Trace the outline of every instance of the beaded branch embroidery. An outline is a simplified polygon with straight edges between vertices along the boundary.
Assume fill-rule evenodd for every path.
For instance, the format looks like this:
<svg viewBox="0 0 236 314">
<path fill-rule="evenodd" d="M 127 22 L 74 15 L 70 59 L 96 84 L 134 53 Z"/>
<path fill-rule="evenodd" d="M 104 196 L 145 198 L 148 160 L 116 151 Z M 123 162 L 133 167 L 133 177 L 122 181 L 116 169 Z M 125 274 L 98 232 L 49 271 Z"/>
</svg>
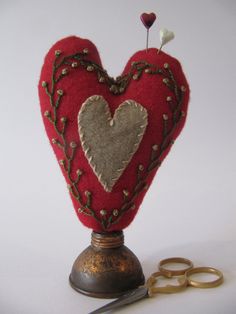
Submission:
<svg viewBox="0 0 236 314">
<path fill-rule="evenodd" d="M 42 81 L 42 86 L 49 98 L 51 109 L 44 112 L 44 115 L 53 126 L 58 137 L 52 139 L 52 143 L 62 150 L 64 158 L 59 161 L 65 172 L 69 182 L 68 188 L 73 197 L 75 198 L 80 206 L 77 211 L 82 214 L 93 217 L 102 227 L 104 231 L 109 231 L 112 225 L 117 224 L 127 211 L 135 209 L 135 199 L 143 190 L 148 188 L 146 181 L 152 170 L 160 167 L 162 154 L 173 144 L 172 136 L 181 119 L 186 114 L 181 110 L 183 97 L 186 88 L 183 86 L 179 87 L 169 66 L 166 62 L 162 69 L 144 61 L 132 62 L 130 72 L 115 79 L 109 76 L 105 70 L 99 65 L 86 58 L 89 50 L 85 48 L 82 52 L 78 52 L 72 55 L 64 56 L 61 51 L 55 50 L 55 58 L 52 71 L 51 82 Z M 154 144 L 151 148 L 149 164 L 145 168 L 141 163 L 138 167 L 136 175 L 136 183 L 132 191 L 128 191 L 127 189 L 123 189 L 123 202 L 120 208 L 114 209 L 109 212 L 105 209 L 100 209 L 100 215 L 92 208 L 92 191 L 85 191 L 86 200 L 85 204 L 81 198 L 82 193 L 79 189 L 79 181 L 84 172 L 80 169 L 76 169 L 76 179 L 73 179 L 72 172 L 72 165 L 78 145 L 73 139 L 69 142 L 65 139 L 66 127 L 68 122 L 67 117 L 58 117 L 58 109 L 63 99 L 64 91 L 61 89 L 57 89 L 57 83 L 70 73 L 71 70 L 75 70 L 79 66 L 90 72 L 95 72 L 99 82 L 107 85 L 111 93 L 115 95 L 122 94 L 126 89 L 131 80 L 139 80 L 145 72 L 146 75 L 160 75 L 163 82 L 174 95 L 174 97 L 168 96 L 166 100 L 172 114 L 171 119 L 167 114 L 163 114 L 163 134 L 161 143 Z"/>
</svg>

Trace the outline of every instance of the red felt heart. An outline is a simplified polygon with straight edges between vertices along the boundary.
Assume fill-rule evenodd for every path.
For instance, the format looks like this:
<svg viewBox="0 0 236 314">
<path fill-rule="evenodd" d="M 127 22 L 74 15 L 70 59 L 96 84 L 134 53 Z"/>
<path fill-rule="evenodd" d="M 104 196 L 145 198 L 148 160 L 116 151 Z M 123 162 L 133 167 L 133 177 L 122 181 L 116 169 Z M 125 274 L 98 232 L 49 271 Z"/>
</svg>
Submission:
<svg viewBox="0 0 236 314">
<path fill-rule="evenodd" d="M 42 114 L 46 130 L 56 156 L 66 180 L 77 215 L 84 225 L 97 231 L 111 231 L 124 229 L 131 223 L 156 172 L 184 125 L 189 97 L 189 87 L 180 64 L 177 60 L 163 52 L 157 53 L 158 49 L 152 48 L 147 51 L 140 51 L 134 54 L 128 62 L 121 76 L 115 79 L 111 78 L 103 68 L 96 48 L 90 41 L 76 37 L 68 37 L 57 42 L 50 50 L 46 56 L 40 77 L 39 92 Z M 130 136 L 136 126 L 130 128 L 128 133 L 122 133 L 122 115 L 125 111 L 119 115 L 116 110 L 123 102 L 133 103 L 132 108 L 138 107 L 147 112 L 147 125 L 140 143 L 120 176 L 110 192 L 105 190 L 91 164 L 88 154 L 89 149 L 81 141 L 82 136 L 79 132 L 78 115 L 82 112 L 81 107 L 86 108 L 85 104 L 94 94 L 96 99 L 104 99 L 108 113 L 108 120 L 111 126 L 115 122 L 111 120 L 111 116 L 117 116 L 119 131 L 110 142 L 108 137 L 104 150 L 100 152 L 108 166 L 116 160 L 113 154 L 109 160 L 106 155 L 111 147 L 116 144 L 116 135 L 121 143 L 120 147 L 131 144 L 122 142 L 122 138 Z M 96 122 L 103 127 L 101 122 L 104 117 L 97 114 L 91 120 L 91 125 Z M 125 128 L 134 117 L 129 111 L 123 117 L 126 121 Z M 83 120 L 85 129 L 90 127 L 89 120 Z M 97 136 L 96 127 L 89 132 Z M 98 143 L 102 148 L 104 142 L 102 137 Z M 103 167 L 102 161 L 96 161 Z M 89 140 L 94 140 L 91 134 Z M 96 106 L 96 112 L 100 108 Z M 93 110 L 89 113 L 93 115 Z M 95 159 L 99 160 L 99 155 Z"/>
<path fill-rule="evenodd" d="M 140 18 L 145 27 L 148 29 L 152 26 L 156 19 L 156 17 L 155 13 L 144 13 L 142 14 L 141 14 Z"/>
</svg>

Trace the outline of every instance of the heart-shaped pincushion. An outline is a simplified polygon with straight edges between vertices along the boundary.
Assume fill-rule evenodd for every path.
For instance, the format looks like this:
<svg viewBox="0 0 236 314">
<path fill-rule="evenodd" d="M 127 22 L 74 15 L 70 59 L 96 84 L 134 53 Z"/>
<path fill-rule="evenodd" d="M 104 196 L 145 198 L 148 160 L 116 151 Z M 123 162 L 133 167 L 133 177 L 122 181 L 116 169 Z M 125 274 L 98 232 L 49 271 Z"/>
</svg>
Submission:
<svg viewBox="0 0 236 314">
<path fill-rule="evenodd" d="M 39 92 L 42 114 L 46 130 L 56 156 L 67 182 L 76 213 L 83 224 L 96 231 L 107 231 L 122 230 L 131 223 L 155 174 L 183 127 L 185 122 L 189 97 L 189 87 L 179 62 L 172 57 L 154 48 L 137 52 L 131 58 L 124 69 L 123 74 L 115 79 L 111 78 L 103 68 L 96 48 L 90 41 L 73 36 L 60 40 L 51 48 L 46 57 L 41 73 L 39 85 Z"/>
</svg>

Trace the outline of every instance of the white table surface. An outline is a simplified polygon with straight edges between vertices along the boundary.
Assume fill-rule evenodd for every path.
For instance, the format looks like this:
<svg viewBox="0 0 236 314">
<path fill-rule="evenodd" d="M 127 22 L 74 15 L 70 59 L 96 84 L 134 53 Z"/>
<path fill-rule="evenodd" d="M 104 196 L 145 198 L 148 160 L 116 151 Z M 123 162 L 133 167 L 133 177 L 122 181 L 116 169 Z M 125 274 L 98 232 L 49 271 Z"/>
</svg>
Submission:
<svg viewBox="0 0 236 314">
<path fill-rule="evenodd" d="M 48 143 L 40 116 L 37 88 L 40 69 L 46 52 L 54 42 L 63 37 L 73 34 L 90 39 L 98 46 L 105 68 L 114 76 L 119 74 L 130 55 L 145 46 L 145 31 L 139 20 L 140 13 L 153 11 L 157 13 L 158 19 L 150 32 L 150 46 L 159 47 L 158 30 L 163 26 L 175 31 L 177 38 L 164 49 L 181 60 L 190 83 L 192 93 L 188 119 L 185 129 L 158 173 L 133 224 L 125 232 L 126 245 L 134 251 L 141 261 L 146 277 L 155 271 L 159 260 L 170 256 L 181 256 L 192 259 L 196 266 L 212 266 L 224 271 L 225 283 L 218 288 L 204 290 L 189 288 L 184 292 L 173 295 L 160 295 L 120 310 L 118 313 L 232 314 L 236 314 L 236 237 L 235 224 L 236 220 L 235 173 L 236 147 L 235 143 L 236 119 L 235 87 L 236 79 L 236 1 L 164 1 L 131 1 L 71 1 L 16 1 L 0 0 L 1 71 L 0 76 L 0 114 L 1 124 L 0 141 L 1 145 L 0 166 L 0 314 L 84 314 L 104 304 L 108 300 L 90 298 L 77 293 L 68 285 L 68 278 L 74 259 L 90 243 L 90 231 L 82 226 L 77 220 L 63 179 Z"/>
</svg>

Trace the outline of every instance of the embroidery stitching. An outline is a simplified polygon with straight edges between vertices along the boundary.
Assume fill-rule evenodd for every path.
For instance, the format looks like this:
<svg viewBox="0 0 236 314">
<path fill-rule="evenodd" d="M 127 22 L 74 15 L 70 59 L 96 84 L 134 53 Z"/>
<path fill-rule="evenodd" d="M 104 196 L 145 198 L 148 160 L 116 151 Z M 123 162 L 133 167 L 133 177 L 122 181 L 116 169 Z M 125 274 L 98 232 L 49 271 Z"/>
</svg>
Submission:
<svg viewBox="0 0 236 314">
<path fill-rule="evenodd" d="M 51 88 L 50 90 L 48 82 L 42 81 L 42 86 L 45 90 L 51 104 L 52 112 L 46 109 L 44 116 L 52 123 L 57 134 L 60 139 L 53 138 L 52 143 L 58 146 L 64 152 L 64 159 L 59 161 L 67 175 L 69 181 L 68 188 L 72 195 L 78 202 L 80 207 L 77 211 L 93 218 L 100 223 L 104 231 L 108 231 L 112 225 L 117 224 L 126 212 L 135 208 L 134 202 L 136 198 L 143 190 L 148 188 L 146 180 L 153 169 L 159 168 L 161 164 L 160 160 L 163 154 L 173 143 L 172 136 L 181 119 L 185 116 L 185 112 L 181 110 L 184 92 L 187 90 L 184 86 L 179 87 L 168 64 L 165 63 L 163 69 L 144 61 L 136 62 L 132 62 L 130 72 L 123 76 L 120 76 L 115 79 L 110 77 L 102 67 L 84 57 L 88 55 L 88 49 L 85 48 L 82 52 L 78 52 L 72 55 L 62 57 L 58 62 L 58 59 L 62 53 L 59 49 L 55 51 L 55 59 L 53 65 L 51 81 Z M 92 208 L 92 193 L 89 191 L 84 191 L 87 199 L 85 204 L 83 204 L 80 191 L 77 186 L 83 173 L 81 169 L 76 170 L 77 179 L 73 180 L 71 172 L 71 164 L 74 158 L 75 152 L 78 147 L 77 142 L 71 141 L 68 148 L 68 144 L 65 139 L 65 134 L 67 117 L 60 117 L 61 129 L 59 129 L 57 111 L 63 97 L 64 91 L 60 89 L 56 90 L 56 84 L 70 72 L 69 66 L 74 70 L 80 65 L 90 72 L 95 71 L 99 82 L 107 84 L 112 94 L 120 94 L 124 92 L 131 80 L 138 80 L 143 74 L 158 75 L 163 76 L 163 82 L 174 95 L 174 100 L 171 95 L 167 97 L 166 101 L 172 113 L 172 118 L 169 118 L 167 114 L 163 114 L 163 137 L 161 143 L 152 146 L 149 164 L 145 169 L 143 165 L 139 165 L 137 171 L 137 180 L 133 190 L 129 191 L 123 188 L 123 203 L 119 209 L 111 209 L 111 213 L 109 216 L 106 209 L 100 209 L 100 218 Z M 62 66 L 63 68 L 57 77 L 57 73 Z"/>
<path fill-rule="evenodd" d="M 141 142 L 147 126 L 147 111 L 143 106 L 132 100 L 126 100 L 117 108 L 112 119 L 109 105 L 102 96 L 95 95 L 88 98 L 83 104 L 78 115 L 78 125 L 80 138 L 83 150 L 88 161 L 99 181 L 107 192 L 111 192 L 113 187 L 131 160 L 138 148 Z M 127 136 L 122 136 L 126 130 Z M 94 129 L 97 129 L 94 135 Z"/>
</svg>

